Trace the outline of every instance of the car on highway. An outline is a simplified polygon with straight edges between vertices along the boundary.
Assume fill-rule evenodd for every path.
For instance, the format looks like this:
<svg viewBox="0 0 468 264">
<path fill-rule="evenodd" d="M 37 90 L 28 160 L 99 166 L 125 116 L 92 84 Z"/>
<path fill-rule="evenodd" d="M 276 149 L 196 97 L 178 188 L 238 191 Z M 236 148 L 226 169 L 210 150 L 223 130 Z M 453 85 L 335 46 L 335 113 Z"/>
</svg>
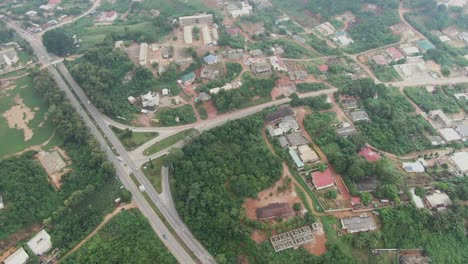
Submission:
<svg viewBox="0 0 468 264">
<path fill-rule="evenodd" d="M 166 234 L 163 234 L 163 237 L 166 241 L 168 238 Z"/>
</svg>

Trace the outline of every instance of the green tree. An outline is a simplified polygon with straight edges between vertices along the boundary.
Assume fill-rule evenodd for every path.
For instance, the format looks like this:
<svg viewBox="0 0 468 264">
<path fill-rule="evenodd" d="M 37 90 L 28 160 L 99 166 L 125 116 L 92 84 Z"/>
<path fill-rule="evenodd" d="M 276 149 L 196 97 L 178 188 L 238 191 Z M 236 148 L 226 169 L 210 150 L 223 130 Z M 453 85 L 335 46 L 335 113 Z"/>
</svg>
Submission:
<svg viewBox="0 0 468 264">
<path fill-rule="evenodd" d="M 73 44 L 73 39 L 62 27 L 57 29 L 51 30 L 44 33 L 43 38 L 43 42 L 48 51 L 55 54 L 59 56 L 64 56 L 71 53 L 74 49 Z"/>
<path fill-rule="evenodd" d="M 296 211 L 300 211 L 302 207 L 301 203 L 297 202 L 298 203 L 294 203 L 293 206 L 293 210 Z"/>
<path fill-rule="evenodd" d="M 372 201 L 372 195 L 368 192 L 364 192 L 360 194 L 360 197 L 363 204 L 366 205 L 370 204 Z"/>
<path fill-rule="evenodd" d="M 426 196 L 426 190 L 422 187 L 419 186 L 415 188 L 415 194 L 420 197 L 423 198 Z"/>
</svg>

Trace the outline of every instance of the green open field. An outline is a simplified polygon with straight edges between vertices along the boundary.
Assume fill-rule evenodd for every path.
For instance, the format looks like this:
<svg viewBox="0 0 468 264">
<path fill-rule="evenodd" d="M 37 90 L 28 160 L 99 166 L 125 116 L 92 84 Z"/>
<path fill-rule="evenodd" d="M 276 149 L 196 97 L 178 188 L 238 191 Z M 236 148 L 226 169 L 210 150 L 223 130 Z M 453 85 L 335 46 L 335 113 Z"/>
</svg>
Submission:
<svg viewBox="0 0 468 264">
<path fill-rule="evenodd" d="M 4 89 L 4 86 L 0 91 L 0 139 L 0 157 L 18 152 L 30 146 L 41 144 L 51 137 L 54 129 L 49 119 L 47 121 L 47 107 L 33 89 L 32 77 L 26 76 L 16 80 L 16 81 L 10 85 L 16 85 L 12 90 Z M 23 130 L 19 130 L 9 127 L 7 120 L 4 116 L 4 113 L 16 105 L 15 98 L 22 98 L 25 106 L 31 109 L 34 113 L 34 118 L 26 125 L 32 130 L 33 134 L 32 139 L 25 141 Z"/>
<path fill-rule="evenodd" d="M 160 193 L 162 192 L 162 179 L 161 170 L 165 156 L 163 156 L 151 161 L 151 165 L 150 162 L 145 163 L 142 167 L 142 171 L 151 183 L 157 192 Z"/>
<path fill-rule="evenodd" d="M 113 132 L 119 139 L 127 150 L 131 150 L 135 149 L 143 144 L 148 141 L 158 136 L 160 134 L 156 132 L 134 132 L 128 133 L 127 131 L 117 128 L 113 126 L 109 126 Z"/>
<path fill-rule="evenodd" d="M 148 148 L 144 150 L 144 155 L 151 155 L 156 153 L 164 149 L 169 147 L 179 141 L 189 136 L 193 136 L 198 135 L 198 131 L 197 130 L 192 128 L 178 133 L 162 140 L 156 143 Z"/>
</svg>

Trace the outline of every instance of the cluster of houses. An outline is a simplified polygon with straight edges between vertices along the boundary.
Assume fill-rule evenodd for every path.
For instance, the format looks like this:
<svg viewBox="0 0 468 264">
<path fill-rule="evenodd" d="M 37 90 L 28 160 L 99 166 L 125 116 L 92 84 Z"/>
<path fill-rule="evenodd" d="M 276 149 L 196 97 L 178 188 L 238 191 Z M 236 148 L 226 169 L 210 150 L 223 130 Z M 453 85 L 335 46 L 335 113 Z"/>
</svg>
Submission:
<svg viewBox="0 0 468 264">
<path fill-rule="evenodd" d="M 7 71 L 13 68 L 18 64 L 19 60 L 18 54 L 17 54 L 15 49 L 13 48 L 9 48 L 1 50 L 0 51 L 0 72 L 5 71 Z"/>
<path fill-rule="evenodd" d="M 218 28 L 217 24 L 213 24 L 213 15 L 204 13 L 202 14 L 197 14 L 190 16 L 179 17 L 179 24 L 183 27 L 184 39 L 185 44 L 193 44 L 193 36 L 194 28 L 196 27 L 199 29 L 201 29 L 202 39 L 205 46 L 217 45 L 217 42 L 219 38 Z"/>
<path fill-rule="evenodd" d="M 363 110 L 359 109 L 359 105 L 357 99 L 350 97 L 348 97 L 341 100 L 340 99 L 340 103 L 344 110 L 349 116 L 353 122 L 366 121 L 371 121 L 371 120 L 367 112 Z"/>
<path fill-rule="evenodd" d="M 437 129 L 440 136 L 444 141 L 436 144 L 441 144 L 459 141 L 466 141 L 468 138 L 468 119 L 462 120 L 452 120 L 448 117 L 446 115 L 442 110 L 433 110 L 428 113 L 428 117 L 432 120 L 431 124 Z"/>
<path fill-rule="evenodd" d="M 314 29 L 322 35 L 326 37 L 330 37 L 333 41 L 341 47 L 345 47 L 353 43 L 354 43 L 353 39 L 348 35 L 346 31 L 337 31 L 334 27 L 330 22 L 326 22 L 324 23 L 319 25 L 314 28 Z"/>
<path fill-rule="evenodd" d="M 138 96 L 139 97 L 129 96 L 127 99 L 130 104 L 135 105 L 141 108 L 141 112 L 144 113 L 148 113 L 148 111 L 155 111 L 160 104 L 160 96 L 169 96 L 170 90 L 165 88 L 161 90 L 161 95 L 158 92 L 148 91 L 148 93 Z"/>
<path fill-rule="evenodd" d="M 37 256 L 41 256 L 48 252 L 52 247 L 52 243 L 51 238 L 47 231 L 43 229 L 27 242 L 27 245 L 32 252 Z M 4 264 L 23 264 L 27 262 L 30 256 L 22 246 L 3 261 Z"/>
<path fill-rule="evenodd" d="M 410 191 L 414 205 L 419 209 L 427 208 L 431 210 L 443 211 L 447 209 L 447 207 L 451 205 L 453 203 L 452 202 L 449 196 L 445 193 L 438 190 L 431 190 L 429 194 L 428 194 L 423 198 L 422 198 L 415 194 L 415 189 L 413 188 L 414 189 L 410 189 Z"/>
</svg>

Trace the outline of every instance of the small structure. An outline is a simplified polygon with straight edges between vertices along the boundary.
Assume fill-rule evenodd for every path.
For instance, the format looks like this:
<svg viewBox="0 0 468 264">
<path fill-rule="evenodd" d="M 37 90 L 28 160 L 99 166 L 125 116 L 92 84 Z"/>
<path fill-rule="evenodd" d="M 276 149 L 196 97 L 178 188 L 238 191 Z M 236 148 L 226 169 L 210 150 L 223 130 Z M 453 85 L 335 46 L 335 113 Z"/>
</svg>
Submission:
<svg viewBox="0 0 468 264">
<path fill-rule="evenodd" d="M 452 125 L 451 121 L 445 114 L 442 110 L 432 110 L 434 111 L 429 111 L 428 116 L 435 121 L 439 123 L 444 127 L 449 127 Z"/>
<path fill-rule="evenodd" d="M 3 197 L 0 195 L 0 210 L 3 209 L 4 209 Z"/>
<path fill-rule="evenodd" d="M 249 15 L 252 13 L 252 6 L 250 5 L 246 2 L 241 2 L 239 3 L 228 3 L 226 7 L 226 10 L 229 15 L 234 18 L 236 18 L 240 16 Z"/>
<path fill-rule="evenodd" d="M 297 146 L 304 145 L 308 143 L 307 139 L 299 132 L 293 132 L 293 133 L 286 135 L 286 138 L 292 148 L 296 148 Z"/>
<path fill-rule="evenodd" d="M 31 10 L 25 13 L 25 14 L 30 17 L 34 17 L 39 13 L 37 11 Z"/>
<path fill-rule="evenodd" d="M 299 155 L 301 159 L 304 163 L 315 162 L 320 160 L 320 159 L 316 152 L 309 147 L 308 145 L 301 145 L 303 146 L 299 146 L 298 149 Z"/>
<path fill-rule="evenodd" d="M 106 12 L 102 12 L 96 17 L 95 22 L 100 23 L 110 23 L 114 22 L 117 18 L 118 15 L 116 11 L 110 11 Z"/>
<path fill-rule="evenodd" d="M 200 77 L 204 79 L 214 80 L 214 79 L 218 78 L 221 73 L 222 72 L 218 69 L 213 67 L 211 67 L 204 65 L 206 66 L 203 66 L 200 73 Z"/>
<path fill-rule="evenodd" d="M 443 137 L 437 136 L 429 136 L 427 137 L 429 141 L 430 141 L 432 146 L 437 146 L 446 145 L 446 142 L 441 138 Z"/>
<path fill-rule="evenodd" d="M 51 249 L 52 248 L 52 244 L 50 235 L 44 230 L 46 229 L 42 229 L 40 232 L 35 235 L 32 239 L 27 242 L 28 247 L 30 248 L 35 255 L 41 255 L 45 253 Z"/>
<path fill-rule="evenodd" d="M 344 110 L 349 110 L 353 109 L 358 108 L 358 101 L 356 99 L 352 98 L 348 98 L 340 101 L 340 103 L 342 106 Z"/>
<path fill-rule="evenodd" d="M 334 182 L 331 170 L 328 168 L 323 172 L 317 171 L 312 173 L 312 182 L 317 190 L 319 190 L 331 187 L 334 185 Z"/>
<path fill-rule="evenodd" d="M 415 203 L 416 208 L 421 209 L 425 207 L 424 204 L 423 200 L 417 195 L 415 193 L 415 189 L 413 188 L 411 189 L 410 190 L 410 191 L 412 198 L 414 205 Z"/>
<path fill-rule="evenodd" d="M 22 246 L 21 248 L 17 249 L 14 253 L 7 257 L 3 262 L 5 264 L 23 264 L 27 262 L 29 258 L 29 256 L 26 252 Z"/>
<path fill-rule="evenodd" d="M 139 53 L 139 62 L 140 66 L 143 66 L 147 64 L 147 56 L 148 44 L 146 43 L 141 43 Z"/>
<path fill-rule="evenodd" d="M 157 107 L 159 104 L 159 94 L 155 92 L 148 91 L 148 93 L 143 95 L 141 95 L 142 106 L 145 107 Z"/>
<path fill-rule="evenodd" d="M 10 67 L 17 63 L 19 60 L 19 58 L 14 48 L 8 48 L 10 49 L 1 50 L 0 53 L 0 68 L 3 68 L 7 66 Z"/>
<path fill-rule="evenodd" d="M 286 148 L 289 147 L 289 144 L 284 136 L 279 136 L 278 139 L 278 141 L 280 145 L 282 148 Z"/>
<path fill-rule="evenodd" d="M 378 153 L 367 147 L 363 147 L 358 154 L 360 156 L 365 158 L 368 162 L 372 162 L 376 161 L 380 159 L 380 155 Z"/>
<path fill-rule="evenodd" d="M 272 57 L 268 57 L 269 61 L 275 71 L 287 71 L 287 67 L 283 60 L 279 57 L 275 56 L 270 56 Z"/>
<path fill-rule="evenodd" d="M 213 44 L 212 38 L 210 32 L 210 31 L 207 25 L 204 25 L 201 30 L 202 34 L 203 41 L 205 46 L 209 46 Z"/>
<path fill-rule="evenodd" d="M 423 40 L 417 41 L 416 44 L 424 51 L 426 51 L 430 49 L 435 49 L 436 47 L 429 41 L 425 39 Z"/>
<path fill-rule="evenodd" d="M 376 177 L 367 177 L 369 178 L 364 178 L 357 180 L 354 181 L 355 184 L 358 191 L 361 192 L 372 192 L 376 190 L 377 188 L 378 182 Z"/>
<path fill-rule="evenodd" d="M 313 237 L 312 230 L 307 225 L 300 228 L 289 231 L 285 233 L 279 234 L 271 237 L 270 240 L 276 253 L 286 249 L 292 248 L 296 248 L 303 244 L 313 241 Z"/>
<path fill-rule="evenodd" d="M 339 46 L 344 47 L 345 47 L 355 42 L 352 39 L 346 35 L 341 35 L 334 38 L 333 39 Z"/>
<path fill-rule="evenodd" d="M 252 71 L 257 75 L 261 76 L 266 75 L 272 74 L 271 73 L 271 67 L 268 63 L 264 62 L 256 62 L 258 63 L 253 63 L 251 66 Z"/>
<path fill-rule="evenodd" d="M 277 121 L 285 117 L 290 115 L 294 115 L 294 111 L 293 110 L 290 106 L 286 105 L 278 108 L 278 110 L 265 116 L 265 121 L 269 123 L 272 123 Z"/>
<path fill-rule="evenodd" d="M 258 208 L 256 211 L 257 218 L 260 220 L 275 218 L 280 217 L 285 217 L 293 214 L 293 210 L 290 207 L 288 203 L 273 203 L 264 207 Z"/>
<path fill-rule="evenodd" d="M 443 36 L 439 36 L 439 40 L 442 42 L 446 42 L 451 40 L 450 37 L 449 37 L 445 35 L 441 35 Z"/>
<path fill-rule="evenodd" d="M 193 43 L 192 30 L 192 26 L 184 26 L 184 40 L 185 44 L 191 44 Z"/>
<path fill-rule="evenodd" d="M 213 15 L 211 14 L 195 14 L 197 15 L 189 16 L 179 17 L 179 22 L 181 26 L 188 26 L 198 24 L 209 24 L 213 23 Z"/>
<path fill-rule="evenodd" d="M 383 55 L 376 55 L 372 57 L 373 61 L 377 64 L 380 65 L 384 65 L 388 64 L 387 60 L 386 59 Z"/>
<path fill-rule="evenodd" d="M 352 135 L 357 134 L 357 130 L 351 125 L 350 124 L 345 122 L 345 123 L 342 124 L 342 126 L 336 129 L 337 134 L 343 137 L 347 137 Z"/>
<path fill-rule="evenodd" d="M 325 36 L 329 36 L 335 34 L 336 32 L 336 30 L 330 22 L 326 22 L 324 23 L 319 25 L 314 28 L 323 35 Z"/>
<path fill-rule="evenodd" d="M 425 171 L 424 165 L 418 160 L 414 162 L 403 162 L 402 166 L 403 168 L 406 172 L 415 173 L 421 173 Z"/>
<path fill-rule="evenodd" d="M 162 93 L 161 91 L 162 96 L 166 96 L 169 95 L 170 91 L 169 89 L 166 88 L 162 89 Z"/>
<path fill-rule="evenodd" d="M 468 32 L 462 32 L 458 34 L 458 38 L 466 44 L 468 44 Z"/>
<path fill-rule="evenodd" d="M 371 231 L 376 229 L 376 224 L 373 218 L 372 217 L 364 216 L 359 216 L 357 217 L 342 218 L 341 220 L 342 228 L 348 231 L 348 233 L 353 233 Z"/>
<path fill-rule="evenodd" d="M 356 111 L 350 112 L 350 115 L 353 121 L 353 122 L 364 121 L 370 121 L 370 119 L 367 113 L 368 112 L 366 112 L 362 110 L 358 110 L 360 111 Z"/>
<path fill-rule="evenodd" d="M 257 49 L 249 51 L 249 54 L 254 57 L 264 56 L 263 55 L 263 53 L 261 49 Z"/>
<path fill-rule="evenodd" d="M 437 211 L 445 210 L 447 206 L 451 205 L 452 203 L 448 195 L 437 190 L 432 194 L 428 195 L 427 194 L 424 200 L 426 204 L 429 209 L 434 209 L 439 210 Z"/>
<path fill-rule="evenodd" d="M 300 170 L 303 169 L 304 165 L 304 164 L 300 158 L 297 153 L 294 149 L 290 149 L 289 152 L 289 153 L 295 164 L 296 168 Z"/>
<path fill-rule="evenodd" d="M 454 153 L 451 158 L 452 161 L 455 166 L 455 170 L 460 176 L 465 174 L 468 173 L 468 152 L 456 152 L 458 153 Z"/>
<path fill-rule="evenodd" d="M 188 85 L 192 83 L 196 78 L 196 76 L 194 72 L 189 72 L 191 73 L 186 74 L 181 77 L 181 80 L 184 85 Z"/>
<path fill-rule="evenodd" d="M 136 102 L 136 98 L 132 96 L 129 96 L 127 99 L 130 104 L 135 104 Z"/>
<path fill-rule="evenodd" d="M 455 129 L 458 134 L 463 138 L 461 139 L 468 139 L 468 122 L 464 122 L 464 123 L 457 125 Z"/>
<path fill-rule="evenodd" d="M 461 136 L 452 128 L 446 128 L 438 130 L 438 131 L 441 137 L 447 142 L 449 142 L 461 140 Z"/>
<path fill-rule="evenodd" d="M 386 49 L 386 53 L 391 57 L 393 61 L 398 61 L 403 59 L 406 57 L 403 54 L 394 47 L 391 47 Z"/>
<path fill-rule="evenodd" d="M 200 101 L 207 101 L 211 99 L 211 96 L 208 94 L 204 92 L 202 92 L 195 98 L 195 102 Z"/>
<path fill-rule="evenodd" d="M 287 133 L 292 130 L 293 131 L 298 131 L 299 129 L 299 125 L 296 121 L 294 117 L 295 116 L 290 115 L 283 118 L 282 120 L 278 125 L 281 130 L 285 133 Z"/>
<path fill-rule="evenodd" d="M 326 64 L 322 64 L 318 66 L 317 65 L 318 70 L 323 73 L 327 72 L 329 70 L 329 66 Z"/>
<path fill-rule="evenodd" d="M 211 54 L 208 55 L 204 57 L 203 56 L 203 60 L 206 64 L 211 65 L 217 63 L 218 63 L 219 60 L 218 56 Z"/>
<path fill-rule="evenodd" d="M 400 46 L 403 52 L 406 56 L 414 56 L 418 55 L 420 51 L 419 50 L 417 47 L 413 46 L 405 45 L 401 45 L 403 46 Z"/>
</svg>

